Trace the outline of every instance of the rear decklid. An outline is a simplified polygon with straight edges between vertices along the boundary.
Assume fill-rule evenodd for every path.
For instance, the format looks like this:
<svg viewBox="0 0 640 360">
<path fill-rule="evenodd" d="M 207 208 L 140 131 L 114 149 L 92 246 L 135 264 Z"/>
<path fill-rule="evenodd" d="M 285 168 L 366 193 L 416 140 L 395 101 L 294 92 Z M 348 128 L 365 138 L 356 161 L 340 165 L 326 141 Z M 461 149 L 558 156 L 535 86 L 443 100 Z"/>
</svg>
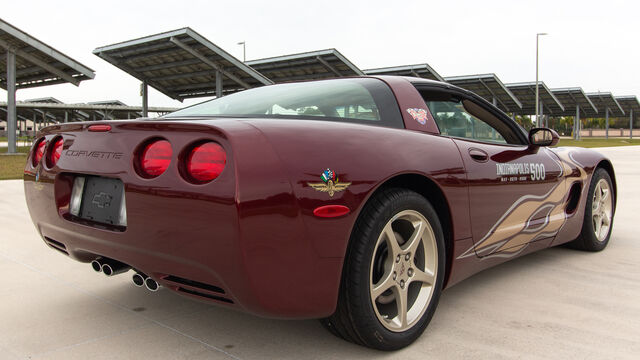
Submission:
<svg viewBox="0 0 640 360">
<path fill-rule="evenodd" d="M 175 254 L 175 244 L 157 244 L 157 238 L 173 233 L 180 234 L 179 229 L 191 226 L 196 241 L 205 241 L 217 235 L 229 239 L 237 238 L 236 227 L 227 225 L 236 223 L 235 199 L 236 195 L 235 168 L 232 147 L 228 140 L 228 133 L 206 122 L 125 121 L 57 125 L 45 128 L 37 142 L 47 141 L 43 160 L 33 164 L 33 150 L 25 166 L 24 177 L 25 194 L 32 219 L 43 236 L 51 235 L 58 242 L 65 243 L 62 233 L 80 233 L 84 239 L 97 242 L 110 242 L 115 245 L 151 248 L 161 253 Z M 80 178 L 100 179 L 97 186 L 107 187 L 121 185 L 124 192 L 122 202 L 126 201 L 126 224 L 114 223 L 103 217 L 74 216 L 69 209 L 75 179 Z M 220 144 L 226 153 L 228 160 L 222 172 L 215 180 L 205 183 L 190 182 L 184 173 L 185 154 L 197 144 L 210 141 Z M 170 162 L 166 171 L 155 177 L 146 177 L 137 169 L 141 150 L 147 143 L 158 139 L 167 140 L 171 146 Z M 103 208 L 114 204 L 119 205 L 120 193 L 112 193 L 107 190 L 97 189 L 90 199 L 82 198 L 83 203 L 91 200 Z M 51 150 L 52 144 L 62 137 L 64 145 L 59 160 L 52 167 L 45 160 Z M 78 244 L 76 249 L 72 240 L 65 250 L 68 254 L 82 260 L 84 251 L 92 247 Z M 225 223 L 213 234 L 201 224 Z M 110 125 L 110 129 L 103 131 L 89 131 L 89 127 L 97 124 Z M 226 123 L 228 129 L 243 125 L 236 123 Z M 105 256 L 110 254 L 98 253 Z"/>
</svg>

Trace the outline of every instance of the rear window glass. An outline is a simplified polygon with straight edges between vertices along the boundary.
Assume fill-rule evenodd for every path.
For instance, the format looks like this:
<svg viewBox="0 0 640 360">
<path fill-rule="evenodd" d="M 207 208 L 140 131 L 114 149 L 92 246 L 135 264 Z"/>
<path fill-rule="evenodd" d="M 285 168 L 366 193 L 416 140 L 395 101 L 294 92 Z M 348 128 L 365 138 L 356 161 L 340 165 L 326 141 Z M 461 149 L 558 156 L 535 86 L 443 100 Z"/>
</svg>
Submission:
<svg viewBox="0 0 640 360">
<path fill-rule="evenodd" d="M 273 85 L 250 89 L 195 105 L 164 116 L 167 119 L 182 117 L 233 117 L 306 119 L 351 122 L 400 128 L 404 127 L 401 115 L 395 98 L 389 87 L 381 80 L 370 78 L 349 78 Z"/>
</svg>

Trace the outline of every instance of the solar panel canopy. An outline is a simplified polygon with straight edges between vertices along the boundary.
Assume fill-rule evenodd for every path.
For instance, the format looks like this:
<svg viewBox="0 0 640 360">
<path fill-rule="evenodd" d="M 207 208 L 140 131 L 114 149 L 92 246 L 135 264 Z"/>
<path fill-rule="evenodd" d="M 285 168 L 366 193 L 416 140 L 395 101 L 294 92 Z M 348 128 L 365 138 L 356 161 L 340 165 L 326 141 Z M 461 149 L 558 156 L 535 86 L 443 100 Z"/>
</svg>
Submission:
<svg viewBox="0 0 640 360">
<path fill-rule="evenodd" d="M 15 54 L 15 68 L 16 88 L 18 89 L 63 83 L 71 83 L 77 86 L 83 80 L 93 79 L 95 75 L 93 70 L 51 47 L 1 19 L 0 20 L 0 53 L 9 51 Z M 0 87 L 7 90 L 7 57 L 3 53 L 0 59 Z"/>
<path fill-rule="evenodd" d="M 348 76 L 353 76 L 364 75 L 365 73 L 357 67 L 336 49 L 321 50 L 287 55 L 248 61 L 245 63 L 263 74 L 270 79 L 277 83 L 307 80 L 314 80 Z"/>
<path fill-rule="evenodd" d="M 535 115 L 536 113 L 535 105 L 536 89 L 536 83 L 535 82 L 527 82 L 506 84 L 505 86 L 518 98 L 522 105 L 522 109 L 516 112 L 523 115 Z M 539 81 L 538 84 L 539 102 L 543 105 L 542 113 L 548 115 L 561 114 L 565 109 L 563 105 L 559 100 L 543 82 Z"/>
<path fill-rule="evenodd" d="M 444 81 L 444 78 L 437 73 L 432 67 L 425 63 L 424 64 L 420 64 L 397 66 L 379 68 L 363 70 L 366 75 L 389 75 L 408 76 L 413 77 L 424 78 L 439 81 Z"/>
<path fill-rule="evenodd" d="M 139 106 L 129 106 L 117 100 L 102 101 L 89 103 L 66 104 L 54 98 L 42 98 L 38 99 L 32 99 L 22 102 L 16 103 L 17 113 L 17 118 L 22 119 L 33 120 L 34 116 L 39 121 L 48 120 L 52 122 L 77 121 L 112 119 L 124 119 L 141 117 L 142 108 Z M 177 108 L 167 107 L 149 107 L 149 112 L 162 113 L 167 113 L 177 110 Z M 0 102 L 0 119 L 6 119 L 7 106 L 7 102 Z"/>
<path fill-rule="evenodd" d="M 274 83 L 263 75 L 243 63 L 190 28 L 184 28 L 97 48 L 93 53 L 173 99 L 180 100 L 193 97 L 216 96 L 219 89 L 222 95 Z M 221 83 L 215 84 L 218 75 Z"/>
<path fill-rule="evenodd" d="M 598 110 L 598 116 L 606 116 L 606 109 L 609 109 L 609 116 L 624 116 L 625 112 L 613 95 L 609 92 L 598 92 L 594 93 L 586 93 L 587 96 Z"/>
<path fill-rule="evenodd" d="M 495 102 L 496 106 L 502 110 L 508 112 L 519 112 L 522 108 L 522 104 L 516 97 L 502 82 L 495 74 L 482 74 L 478 75 L 472 75 L 445 77 L 444 81 L 473 92 L 490 102 Z"/>
<path fill-rule="evenodd" d="M 615 98 L 627 115 L 632 116 L 635 121 L 640 115 L 640 103 L 637 97 L 633 95 L 627 96 L 616 96 Z"/>
<path fill-rule="evenodd" d="M 565 109 L 563 112 L 555 115 L 568 116 L 576 116 L 576 107 L 579 106 L 580 110 L 580 117 L 594 117 L 599 115 L 598 109 L 580 87 L 572 87 L 570 88 L 559 88 L 551 89 L 555 97 L 564 105 Z"/>
</svg>

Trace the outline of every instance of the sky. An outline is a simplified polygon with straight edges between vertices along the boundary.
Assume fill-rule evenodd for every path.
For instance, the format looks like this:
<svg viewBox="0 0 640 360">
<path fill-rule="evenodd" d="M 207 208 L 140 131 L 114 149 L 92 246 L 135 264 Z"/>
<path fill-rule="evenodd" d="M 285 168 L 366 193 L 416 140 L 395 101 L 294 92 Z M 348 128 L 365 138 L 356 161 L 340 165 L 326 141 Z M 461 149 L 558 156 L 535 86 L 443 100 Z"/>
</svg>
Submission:
<svg viewBox="0 0 640 360">
<path fill-rule="evenodd" d="M 549 35 L 540 38 L 540 80 L 550 87 L 582 87 L 586 92 L 609 91 L 616 95 L 640 95 L 640 27 L 637 20 L 640 15 L 640 0 L 579 1 L 570 0 L 394 1 L 332 1 L 240 1 L 134 1 L 60 1 L 0 0 L 0 18 L 96 71 L 96 79 L 82 82 L 79 87 L 65 84 L 18 90 L 17 100 L 51 96 L 67 103 L 85 102 L 118 99 L 129 105 L 141 105 L 139 81 L 91 53 L 94 48 L 184 27 L 190 27 L 237 58 L 242 59 L 242 47 L 237 42 L 245 41 L 247 60 L 329 48 L 336 48 L 361 69 L 423 63 L 428 63 L 443 76 L 495 73 L 504 83 L 535 81 L 536 33 L 545 32 Z M 181 103 L 151 89 L 149 105 L 181 107 L 204 99 L 190 99 Z M 0 99 L 6 101 L 6 92 L 0 89 Z"/>
</svg>

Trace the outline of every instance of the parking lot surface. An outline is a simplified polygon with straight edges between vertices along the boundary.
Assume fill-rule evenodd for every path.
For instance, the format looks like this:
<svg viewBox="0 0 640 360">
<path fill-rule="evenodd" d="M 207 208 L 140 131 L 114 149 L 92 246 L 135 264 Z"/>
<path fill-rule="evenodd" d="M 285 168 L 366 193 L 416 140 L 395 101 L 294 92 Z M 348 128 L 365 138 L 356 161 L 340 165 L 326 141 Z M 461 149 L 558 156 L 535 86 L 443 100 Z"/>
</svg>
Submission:
<svg viewBox="0 0 640 360">
<path fill-rule="evenodd" d="M 585 253 L 561 247 L 544 250 L 487 270 L 445 291 L 436 314 L 426 332 L 411 347 L 392 353 L 379 352 L 345 342 L 325 331 L 317 321 L 288 321 L 265 319 L 195 302 L 166 291 L 151 292 L 135 287 L 130 280 L 131 273 L 110 278 L 94 272 L 89 265 L 73 261 L 48 248 L 39 238 L 28 215 L 21 180 L 0 181 L 0 345 L 0 359 L 262 359 L 267 358 L 290 359 L 365 359 L 390 358 L 413 359 L 485 358 L 588 358 L 592 359 L 635 358 L 640 354 L 640 243 L 638 235 L 640 211 L 640 146 L 599 149 L 613 160 L 619 189 L 618 205 L 611 242 L 602 253 Z"/>
</svg>

